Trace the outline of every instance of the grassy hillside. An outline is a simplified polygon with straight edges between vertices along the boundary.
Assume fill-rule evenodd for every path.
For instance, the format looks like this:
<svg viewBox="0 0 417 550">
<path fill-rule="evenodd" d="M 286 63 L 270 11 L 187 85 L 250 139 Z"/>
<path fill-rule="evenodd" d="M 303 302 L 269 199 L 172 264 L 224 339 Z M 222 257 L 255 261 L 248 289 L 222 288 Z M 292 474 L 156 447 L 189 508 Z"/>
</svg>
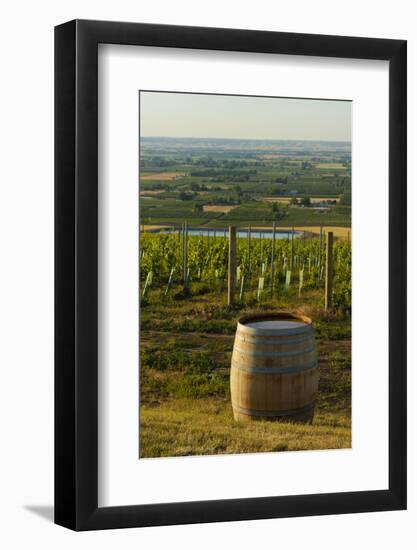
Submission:
<svg viewBox="0 0 417 550">
<path fill-rule="evenodd" d="M 179 295 L 167 303 L 161 303 L 158 291 L 154 290 L 142 307 L 141 324 L 141 358 L 140 457 L 147 457 L 270 451 L 346 448 L 351 445 L 351 375 L 350 358 L 351 354 L 350 321 L 339 314 L 328 315 L 316 304 L 321 304 L 321 292 L 317 290 L 306 291 L 301 300 L 295 293 L 256 305 L 230 310 L 217 291 L 184 299 Z M 256 311 L 275 311 L 280 309 L 301 311 L 310 315 L 315 325 L 319 359 L 319 392 L 315 417 L 312 425 L 305 425 L 263 421 L 244 425 L 234 422 L 230 400 L 229 376 L 231 355 L 237 318 L 244 314 Z"/>
</svg>

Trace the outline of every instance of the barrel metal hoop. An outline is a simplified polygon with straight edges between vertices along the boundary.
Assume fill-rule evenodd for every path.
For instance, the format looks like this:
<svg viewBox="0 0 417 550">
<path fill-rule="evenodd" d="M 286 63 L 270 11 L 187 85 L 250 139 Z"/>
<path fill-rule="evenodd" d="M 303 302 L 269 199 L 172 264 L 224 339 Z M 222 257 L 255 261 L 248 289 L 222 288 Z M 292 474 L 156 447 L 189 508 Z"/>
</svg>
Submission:
<svg viewBox="0 0 417 550">
<path fill-rule="evenodd" d="M 249 409 L 232 404 L 233 409 L 237 412 L 250 416 L 267 417 L 274 417 L 289 416 L 306 413 L 314 409 L 315 405 L 315 400 L 305 406 L 293 409 L 281 410 L 265 410 Z"/>
<path fill-rule="evenodd" d="M 242 335 L 236 332 L 236 339 L 245 342 L 249 344 L 258 345 L 289 345 L 301 343 L 312 340 L 313 335 L 307 333 L 303 338 L 295 339 L 289 339 L 285 340 L 283 339 L 279 339 L 259 340 L 253 339 L 253 341 L 248 339 L 248 335 Z"/>
<path fill-rule="evenodd" d="M 287 357 L 293 357 L 310 353 L 314 352 L 316 349 L 314 345 L 313 347 L 301 350 L 282 352 L 263 352 L 242 350 L 242 349 L 235 346 L 234 351 L 241 353 L 243 355 L 258 357 L 272 358 Z"/>
<path fill-rule="evenodd" d="M 238 331 L 249 335 L 260 336 L 272 336 L 276 334 L 276 330 L 272 329 L 258 329 L 244 325 L 239 323 L 238 327 Z M 279 332 L 284 336 L 289 336 L 302 334 L 306 334 L 306 333 L 310 335 L 314 333 L 314 328 L 310 325 L 302 325 L 304 326 L 291 329 L 280 329 Z"/>
<path fill-rule="evenodd" d="M 305 372 L 313 369 L 317 367 L 317 360 L 313 361 L 313 362 L 301 365 L 285 367 L 259 367 L 240 365 L 242 364 L 237 365 L 232 362 L 232 368 L 246 372 L 252 374 L 263 374 L 267 375 L 274 374 L 291 374 L 301 372 Z"/>
</svg>

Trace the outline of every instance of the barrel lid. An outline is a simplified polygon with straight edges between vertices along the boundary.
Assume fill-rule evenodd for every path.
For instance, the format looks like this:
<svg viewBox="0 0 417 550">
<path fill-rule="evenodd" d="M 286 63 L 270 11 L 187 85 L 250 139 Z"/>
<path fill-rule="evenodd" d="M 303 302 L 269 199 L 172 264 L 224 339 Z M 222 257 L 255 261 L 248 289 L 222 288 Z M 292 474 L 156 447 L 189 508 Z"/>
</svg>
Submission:
<svg viewBox="0 0 417 550">
<path fill-rule="evenodd" d="M 239 319 L 238 324 L 238 329 L 256 335 L 260 335 L 264 336 L 281 334 L 282 335 L 288 335 L 305 333 L 307 330 L 311 330 L 312 320 L 305 316 L 288 312 L 276 312 L 278 313 L 258 314 L 245 316 Z"/>
</svg>

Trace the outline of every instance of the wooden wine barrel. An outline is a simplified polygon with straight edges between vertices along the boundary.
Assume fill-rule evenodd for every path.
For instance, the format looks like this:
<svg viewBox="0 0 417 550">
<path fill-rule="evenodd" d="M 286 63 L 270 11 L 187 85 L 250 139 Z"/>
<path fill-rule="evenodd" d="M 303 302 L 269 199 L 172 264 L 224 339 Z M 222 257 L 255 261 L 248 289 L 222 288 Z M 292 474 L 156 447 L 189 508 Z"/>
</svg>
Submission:
<svg viewBox="0 0 417 550">
<path fill-rule="evenodd" d="M 231 397 L 235 421 L 245 421 L 261 419 L 312 422 L 318 385 L 317 355 L 311 318 L 289 313 L 245 316 L 238 321 L 231 364 Z"/>
</svg>

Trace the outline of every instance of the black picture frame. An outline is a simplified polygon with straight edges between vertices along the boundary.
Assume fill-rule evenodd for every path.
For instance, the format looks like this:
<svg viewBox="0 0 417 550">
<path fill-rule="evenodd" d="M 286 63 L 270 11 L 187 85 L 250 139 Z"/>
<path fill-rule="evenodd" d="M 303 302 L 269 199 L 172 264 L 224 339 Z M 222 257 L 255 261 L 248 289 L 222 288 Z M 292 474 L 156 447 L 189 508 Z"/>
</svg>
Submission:
<svg viewBox="0 0 417 550">
<path fill-rule="evenodd" d="M 214 28 L 205 28 L 97 21 L 75 20 L 55 27 L 55 523 L 76 530 L 86 530 L 148 526 L 394 510 L 406 509 L 406 41 Z M 107 43 L 196 49 L 380 60 L 389 61 L 389 489 L 383 490 L 327 494 L 317 494 L 111 507 L 98 507 L 98 313 L 98 55 L 98 45 Z"/>
</svg>

